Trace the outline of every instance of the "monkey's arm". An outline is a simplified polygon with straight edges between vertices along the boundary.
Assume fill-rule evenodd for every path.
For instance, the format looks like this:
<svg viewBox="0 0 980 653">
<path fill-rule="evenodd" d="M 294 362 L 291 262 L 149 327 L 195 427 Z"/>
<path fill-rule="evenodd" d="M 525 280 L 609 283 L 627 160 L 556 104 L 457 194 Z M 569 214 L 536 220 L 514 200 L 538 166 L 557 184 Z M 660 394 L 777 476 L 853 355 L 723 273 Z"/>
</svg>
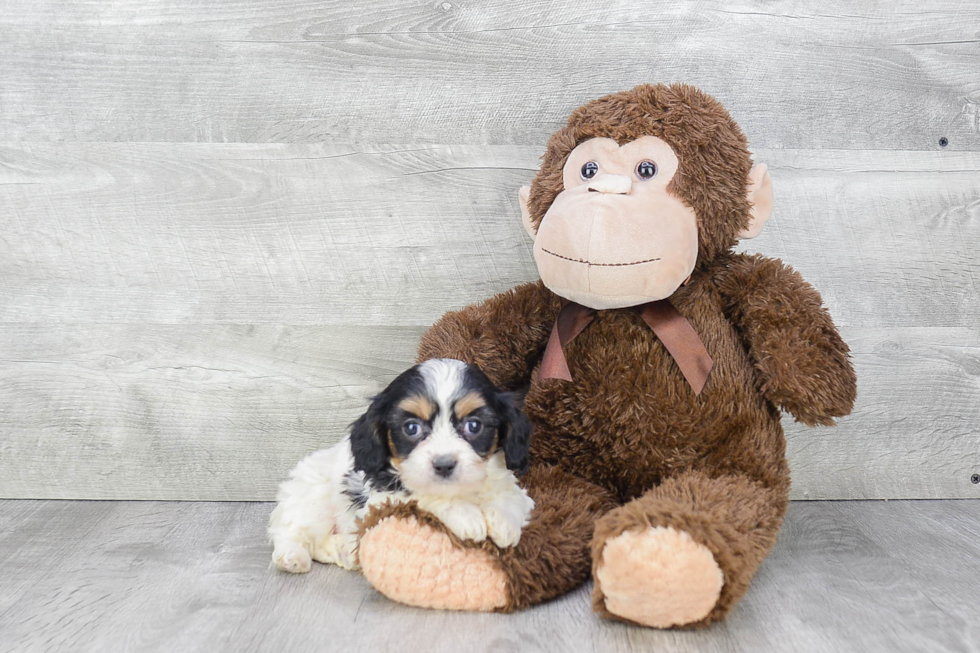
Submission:
<svg viewBox="0 0 980 653">
<path fill-rule="evenodd" d="M 455 358 L 476 365 L 497 385 L 512 389 L 524 383 L 544 349 L 560 307 L 558 298 L 538 281 L 519 286 L 461 310 L 448 312 L 423 335 L 418 350 L 418 361 L 434 358 Z"/>
<path fill-rule="evenodd" d="M 840 336 L 817 291 L 796 272 L 780 261 L 759 256 L 735 255 L 723 274 L 720 288 L 729 318 L 735 322 L 745 341 L 752 361 L 762 380 L 762 390 L 768 399 L 807 425 L 831 425 L 834 418 L 850 414 L 856 395 L 856 377 L 850 361 L 849 349 Z"/>
</svg>

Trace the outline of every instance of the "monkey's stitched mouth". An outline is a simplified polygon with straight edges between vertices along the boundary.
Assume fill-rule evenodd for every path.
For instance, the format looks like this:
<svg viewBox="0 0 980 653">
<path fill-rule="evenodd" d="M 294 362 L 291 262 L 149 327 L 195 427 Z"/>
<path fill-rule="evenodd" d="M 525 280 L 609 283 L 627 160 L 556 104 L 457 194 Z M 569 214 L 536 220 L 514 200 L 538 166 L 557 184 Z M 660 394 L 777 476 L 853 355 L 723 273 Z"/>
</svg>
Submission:
<svg viewBox="0 0 980 653">
<path fill-rule="evenodd" d="M 582 259 L 577 259 L 561 255 L 553 252 L 542 247 L 542 251 L 548 254 L 564 260 L 588 265 L 592 266 L 611 267 L 629 266 L 653 262 L 661 260 L 660 257 L 637 261 L 621 263 L 595 263 Z"/>
</svg>

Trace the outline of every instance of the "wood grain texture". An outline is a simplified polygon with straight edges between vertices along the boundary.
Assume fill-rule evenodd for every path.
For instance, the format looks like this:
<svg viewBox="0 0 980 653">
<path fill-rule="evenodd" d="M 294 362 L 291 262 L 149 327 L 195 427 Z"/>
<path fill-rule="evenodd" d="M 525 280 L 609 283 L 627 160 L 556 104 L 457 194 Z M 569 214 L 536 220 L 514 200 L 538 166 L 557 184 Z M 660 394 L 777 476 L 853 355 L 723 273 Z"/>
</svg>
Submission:
<svg viewBox="0 0 980 653">
<path fill-rule="evenodd" d="M 980 486 L 971 482 L 972 475 L 980 472 L 980 440 L 977 429 L 980 417 L 980 330 L 945 328 L 841 329 L 850 347 L 858 377 L 858 396 L 854 412 L 832 428 L 807 428 L 784 416 L 792 478 L 791 497 L 799 499 L 959 497 L 980 499 Z"/>
<path fill-rule="evenodd" d="M 537 154 L 471 147 L 358 148 L 332 145 L 282 145 L 32 144 L 0 148 L 0 228 L 7 236 L 0 244 L 0 273 L 7 281 L 0 290 L 0 321 L 329 324 L 425 325 L 437 319 L 449 302 L 459 306 L 535 277 L 532 257 L 516 213 L 517 188 L 535 172 Z"/>
<path fill-rule="evenodd" d="M 309 575 L 293 576 L 271 570 L 264 530 L 271 504 L 210 503 L 0 501 L 0 651 L 27 653 L 46 651 L 294 651 L 548 651 L 629 653 L 642 651 L 728 653 L 863 651 L 959 653 L 980 649 L 980 620 L 975 609 L 980 596 L 975 563 L 980 553 L 980 501 L 793 502 L 778 544 L 764 563 L 749 592 L 726 621 L 698 631 L 657 631 L 602 620 L 592 613 L 588 586 L 539 607 L 510 615 L 459 613 L 413 609 L 389 601 L 372 590 L 360 575 L 317 563 Z"/>
<path fill-rule="evenodd" d="M 336 441 L 373 391 L 410 363 L 419 333 L 443 313 L 536 277 L 528 241 L 518 226 L 515 189 L 533 174 L 537 150 L 508 146 L 352 147 L 317 145 L 32 144 L 0 150 L 2 214 L 0 313 L 0 497 L 267 500 L 290 467 L 306 452 Z M 818 288 L 854 350 L 860 385 L 857 411 L 834 429 L 803 429 L 787 421 L 795 498 L 978 497 L 980 488 L 969 480 L 980 464 L 980 353 L 978 276 L 980 269 L 980 153 L 758 150 L 756 158 L 771 164 L 778 200 L 775 218 L 749 249 L 784 258 Z"/>
<path fill-rule="evenodd" d="M 0 497 L 269 500 L 278 481 L 302 454 L 336 440 L 367 398 L 410 361 L 417 337 L 439 315 L 537 277 L 528 242 L 519 225 L 515 191 L 533 177 L 547 136 L 583 101 L 642 82 L 686 81 L 716 95 L 732 112 L 776 182 L 776 213 L 763 235 L 743 247 L 785 259 L 817 287 L 853 348 L 859 376 L 859 406 L 837 429 L 806 430 L 787 423 L 795 498 L 977 497 L 980 491 L 968 478 L 980 468 L 980 258 L 980 5 L 955 1 L 874 3 L 741 0 L 722 4 L 524 0 L 484 3 L 400 0 L 378 4 L 302 0 L 0 1 Z"/>
<path fill-rule="evenodd" d="M 268 325 L 0 325 L 0 407 L 0 496 L 20 498 L 224 500 L 271 500 L 278 484 L 301 456 L 336 442 L 374 394 L 412 361 L 420 330 L 388 327 L 288 327 Z M 976 429 L 980 414 L 980 331 L 961 328 L 843 329 L 852 348 L 861 388 L 855 412 L 833 428 L 806 429 L 785 418 L 795 498 L 866 498 L 980 497 L 980 487 L 969 479 L 980 471 Z"/>
<path fill-rule="evenodd" d="M 596 96 L 647 82 L 682 81 L 698 85 L 722 100 L 759 148 L 937 149 L 940 136 L 948 136 L 950 148 L 980 150 L 980 36 L 980 6 L 963 1 L 865 3 L 743 0 L 719 4 L 550 0 L 483 3 L 405 0 L 373 4 L 330 1 L 225 0 L 204 5 L 192 0 L 125 0 L 106 5 L 101 1 L 3 0 L 0 9 L 0 140 L 210 142 L 516 143 L 540 143 L 563 122 L 571 109 Z"/>
<path fill-rule="evenodd" d="M 528 239 L 519 224 L 516 190 L 533 177 L 543 147 L 420 146 L 415 148 L 288 145 L 30 144 L 0 148 L 0 276 L 0 322 L 63 322 L 428 325 L 444 313 L 537 277 Z M 777 199 L 775 216 L 761 236 L 744 247 L 786 260 L 820 290 L 838 323 L 847 326 L 971 327 L 980 322 L 977 248 L 980 244 L 980 153 L 756 150 L 756 159 L 770 164 Z"/>
<path fill-rule="evenodd" d="M 278 483 L 303 455 L 338 441 L 372 396 L 411 363 L 420 332 L 394 328 L 195 325 L 71 325 L 66 327 L 0 326 L 5 351 L 0 366 L 0 496 L 56 498 L 207 499 L 212 500 L 273 499 Z"/>
</svg>

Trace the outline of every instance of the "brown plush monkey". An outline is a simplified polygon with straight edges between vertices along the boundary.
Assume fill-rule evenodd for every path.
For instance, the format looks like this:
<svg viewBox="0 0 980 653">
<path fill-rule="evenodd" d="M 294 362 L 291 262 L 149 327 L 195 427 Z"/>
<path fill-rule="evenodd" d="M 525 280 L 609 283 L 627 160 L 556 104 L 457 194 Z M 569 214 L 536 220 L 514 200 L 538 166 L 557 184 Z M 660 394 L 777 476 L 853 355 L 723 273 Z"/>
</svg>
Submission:
<svg viewBox="0 0 980 653">
<path fill-rule="evenodd" d="M 526 410 L 534 425 L 531 469 L 523 481 L 537 506 L 516 548 L 500 551 L 491 544 L 460 542 L 433 518 L 412 506 L 387 507 L 371 514 L 363 525 L 359 559 L 368 580 L 389 598 L 417 606 L 469 610 L 513 610 L 540 603 L 594 577 L 594 610 L 603 615 L 654 627 L 706 624 L 726 616 L 775 542 L 788 502 L 789 476 L 779 409 L 810 425 L 827 424 L 851 411 L 857 388 L 848 353 L 817 292 L 781 261 L 731 252 L 738 239 L 758 235 L 772 208 L 771 182 L 764 166 L 753 166 L 744 136 L 718 101 L 687 85 L 646 86 L 600 98 L 578 109 L 551 139 L 535 182 L 520 193 L 522 211 L 542 279 L 444 316 L 422 339 L 418 358 L 453 357 L 479 365 L 495 383 L 515 389 L 527 385 Z"/>
</svg>

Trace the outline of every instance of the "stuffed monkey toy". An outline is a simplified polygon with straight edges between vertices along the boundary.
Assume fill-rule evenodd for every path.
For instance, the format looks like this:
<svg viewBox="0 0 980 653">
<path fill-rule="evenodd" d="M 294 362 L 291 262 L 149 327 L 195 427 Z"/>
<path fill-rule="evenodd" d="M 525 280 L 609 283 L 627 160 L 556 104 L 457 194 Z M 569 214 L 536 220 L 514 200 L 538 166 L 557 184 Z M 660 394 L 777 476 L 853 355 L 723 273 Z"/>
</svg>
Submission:
<svg viewBox="0 0 980 653">
<path fill-rule="evenodd" d="M 526 390 L 525 410 L 534 425 L 530 470 L 521 481 L 537 504 L 516 548 L 461 541 L 413 504 L 375 509 L 363 522 L 359 556 L 365 577 L 380 593 L 409 605 L 446 609 L 512 611 L 552 599 L 593 577 L 593 609 L 602 616 L 658 628 L 707 624 L 724 617 L 747 589 L 756 570 L 773 545 L 788 505 L 789 477 L 780 409 L 808 425 L 829 425 L 852 409 L 857 385 L 846 347 L 816 291 L 780 260 L 732 252 L 738 240 L 758 235 L 773 209 L 771 181 L 765 165 L 753 166 L 744 135 L 718 101 L 688 85 L 646 85 L 591 101 L 571 114 L 567 124 L 550 138 L 540 171 L 518 198 L 541 279 L 442 317 L 422 338 L 417 358 L 450 357 L 476 364 L 499 386 Z"/>
</svg>

